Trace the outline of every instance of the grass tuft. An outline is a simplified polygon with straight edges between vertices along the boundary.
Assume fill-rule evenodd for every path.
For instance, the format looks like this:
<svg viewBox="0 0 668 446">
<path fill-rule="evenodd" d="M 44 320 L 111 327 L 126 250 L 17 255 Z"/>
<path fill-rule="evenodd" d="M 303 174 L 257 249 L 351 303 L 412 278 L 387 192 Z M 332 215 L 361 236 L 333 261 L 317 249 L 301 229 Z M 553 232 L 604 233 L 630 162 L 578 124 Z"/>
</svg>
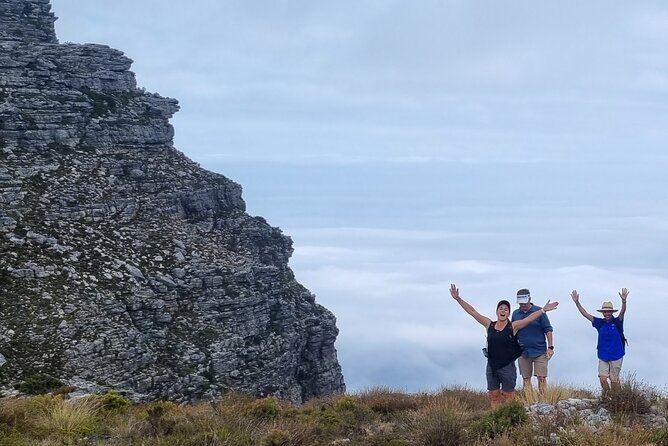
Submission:
<svg viewBox="0 0 668 446">
<path fill-rule="evenodd" d="M 94 432 L 96 425 L 96 417 L 100 407 L 99 402 L 94 398 L 84 398 L 73 401 L 67 400 L 60 396 L 56 396 L 48 400 L 44 400 L 40 410 L 36 413 L 35 427 L 45 435 L 52 436 L 60 440 L 67 440 L 78 439 Z"/>
<path fill-rule="evenodd" d="M 370 388 L 360 393 L 358 396 L 360 403 L 369 407 L 372 411 L 384 414 L 390 414 L 408 410 L 416 410 L 419 404 L 418 400 L 414 397 L 405 393 L 394 391 L 387 387 L 379 387 Z"/>
<path fill-rule="evenodd" d="M 452 405 L 448 399 L 434 399 L 416 411 L 412 413 L 408 420 L 408 425 L 418 443 L 427 446 L 453 446 L 462 444 L 466 438 L 465 423 L 465 419 L 461 412 L 457 412 L 457 407 Z"/>
<path fill-rule="evenodd" d="M 618 387 L 614 387 L 603 395 L 601 399 L 604 407 L 613 414 L 636 415 L 641 415 L 650 413 L 654 402 L 659 400 L 659 392 L 653 387 L 637 379 L 635 374 L 631 374 L 622 379 Z"/>
</svg>

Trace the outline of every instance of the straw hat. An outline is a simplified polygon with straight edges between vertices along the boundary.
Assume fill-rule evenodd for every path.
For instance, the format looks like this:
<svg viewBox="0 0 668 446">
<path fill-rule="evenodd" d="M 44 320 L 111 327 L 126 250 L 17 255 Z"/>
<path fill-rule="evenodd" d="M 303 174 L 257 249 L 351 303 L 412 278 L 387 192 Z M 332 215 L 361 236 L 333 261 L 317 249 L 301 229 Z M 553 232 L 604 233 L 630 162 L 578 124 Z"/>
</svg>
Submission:
<svg viewBox="0 0 668 446">
<path fill-rule="evenodd" d="M 618 310 L 613 308 L 613 305 L 611 301 L 604 301 L 601 308 L 595 311 L 601 312 L 608 311 L 617 312 Z"/>
</svg>

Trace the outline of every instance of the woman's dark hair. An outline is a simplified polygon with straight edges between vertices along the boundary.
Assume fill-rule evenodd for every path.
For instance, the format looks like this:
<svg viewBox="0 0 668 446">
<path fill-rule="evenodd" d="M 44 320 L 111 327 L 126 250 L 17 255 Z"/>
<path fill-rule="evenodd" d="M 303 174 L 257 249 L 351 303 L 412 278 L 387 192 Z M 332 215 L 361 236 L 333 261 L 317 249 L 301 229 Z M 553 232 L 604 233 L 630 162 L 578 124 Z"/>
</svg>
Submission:
<svg viewBox="0 0 668 446">
<path fill-rule="evenodd" d="M 510 305 L 509 301 L 506 300 L 502 300 L 498 302 L 496 309 L 498 310 L 500 306 L 505 305 L 507 306 L 509 310 L 511 309 L 511 305 Z"/>
</svg>

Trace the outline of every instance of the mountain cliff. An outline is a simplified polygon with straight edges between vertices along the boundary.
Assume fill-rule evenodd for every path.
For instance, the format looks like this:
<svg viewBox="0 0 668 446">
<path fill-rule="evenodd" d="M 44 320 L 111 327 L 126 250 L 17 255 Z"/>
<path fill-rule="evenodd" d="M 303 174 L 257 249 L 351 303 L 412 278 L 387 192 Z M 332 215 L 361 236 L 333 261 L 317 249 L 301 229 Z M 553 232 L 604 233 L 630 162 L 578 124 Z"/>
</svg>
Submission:
<svg viewBox="0 0 668 446">
<path fill-rule="evenodd" d="M 119 50 L 96 44 L 59 44 L 54 29 L 55 18 L 48 0 L 0 0 L 0 351 L 7 361 L 0 370 L 0 384 L 10 386 L 34 374 L 47 374 L 85 389 L 115 388 L 138 398 L 164 398 L 186 400 L 215 396 L 231 389 L 278 396 L 295 402 L 345 389 L 334 345 L 338 333 L 333 314 L 315 302 L 314 295 L 298 283 L 287 263 L 292 253 L 292 240 L 263 219 L 246 214 L 240 186 L 221 175 L 202 169 L 173 146 L 173 129 L 168 120 L 178 109 L 177 101 L 138 89 L 130 60 Z"/>
</svg>

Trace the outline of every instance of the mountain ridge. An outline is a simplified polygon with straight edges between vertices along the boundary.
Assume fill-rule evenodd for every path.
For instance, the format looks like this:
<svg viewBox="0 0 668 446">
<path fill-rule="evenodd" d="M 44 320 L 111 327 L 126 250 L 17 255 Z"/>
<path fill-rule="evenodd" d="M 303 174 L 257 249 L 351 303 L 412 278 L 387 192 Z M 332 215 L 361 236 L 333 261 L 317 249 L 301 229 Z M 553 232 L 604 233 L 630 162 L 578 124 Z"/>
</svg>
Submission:
<svg viewBox="0 0 668 446">
<path fill-rule="evenodd" d="M 214 396 L 231 389 L 273 395 L 296 402 L 346 389 L 334 346 L 338 332 L 333 314 L 315 302 L 315 296 L 296 281 L 288 265 L 293 241 L 261 218 L 247 215 L 241 186 L 222 175 L 206 171 L 173 146 L 174 130 L 168 120 L 178 109 L 178 101 L 138 89 L 128 56 L 103 44 L 58 44 L 49 0 L 0 0 L 0 262 L 0 351 L 8 360 L 0 372 L 0 383 L 8 386 L 34 373 L 48 374 L 84 388 L 115 388 L 137 398 L 187 400 Z"/>
</svg>

